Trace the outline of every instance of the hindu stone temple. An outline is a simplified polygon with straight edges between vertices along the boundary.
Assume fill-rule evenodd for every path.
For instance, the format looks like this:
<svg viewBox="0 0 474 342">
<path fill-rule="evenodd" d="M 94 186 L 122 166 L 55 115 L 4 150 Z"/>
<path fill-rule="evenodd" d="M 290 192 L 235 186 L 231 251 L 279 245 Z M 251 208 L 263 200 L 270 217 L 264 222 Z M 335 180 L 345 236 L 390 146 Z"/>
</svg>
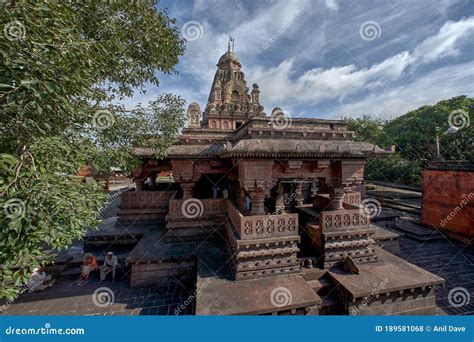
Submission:
<svg viewBox="0 0 474 342">
<path fill-rule="evenodd" d="M 391 153 L 369 143 L 354 141 L 355 133 L 349 130 L 345 121 L 304 118 L 292 118 L 276 107 L 268 116 L 260 102 L 260 90 L 257 84 L 248 87 L 239 59 L 230 45 L 228 50 L 219 60 L 207 103 L 203 109 L 195 102 L 190 104 L 187 113 L 188 125 L 164 159 L 156 159 L 152 149 L 144 147 L 135 149 L 143 164 L 134 172 L 135 190 L 122 193 L 119 223 L 131 230 L 148 225 L 152 226 L 128 256 L 127 261 L 131 268 L 131 285 L 135 287 L 173 283 L 196 287 L 195 312 L 199 315 L 268 314 L 342 314 L 351 315 L 438 314 L 434 291 L 444 280 L 378 247 L 374 239 L 375 230 L 369 213 L 361 204 L 364 197 L 364 167 L 368 158 L 381 158 Z"/>
</svg>

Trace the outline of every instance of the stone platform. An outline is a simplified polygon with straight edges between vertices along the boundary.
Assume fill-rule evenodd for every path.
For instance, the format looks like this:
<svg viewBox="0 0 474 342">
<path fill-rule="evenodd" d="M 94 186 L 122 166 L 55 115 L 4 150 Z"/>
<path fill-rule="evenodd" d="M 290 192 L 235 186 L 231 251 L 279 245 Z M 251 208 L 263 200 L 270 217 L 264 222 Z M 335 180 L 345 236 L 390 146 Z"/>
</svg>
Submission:
<svg viewBox="0 0 474 342">
<path fill-rule="evenodd" d="M 298 315 L 317 314 L 319 306 L 322 302 L 321 298 L 317 295 L 304 279 L 301 275 L 287 275 L 268 278 L 233 281 L 215 278 L 199 278 L 197 288 L 204 288 L 197 296 L 196 303 L 196 315 L 265 315 L 269 314 L 278 315 Z"/>
<path fill-rule="evenodd" d="M 196 271 L 196 259 L 193 253 L 196 248 L 196 243 L 166 243 L 164 229 L 145 235 L 128 255 L 126 262 L 131 268 L 131 287 L 148 286 L 181 285 L 184 287 L 194 284 Z"/>
<path fill-rule="evenodd" d="M 398 253 L 400 250 L 400 234 L 394 232 L 380 226 L 376 224 L 371 224 L 371 228 L 375 229 L 374 239 L 377 245 L 388 251 L 392 253 Z"/>
<path fill-rule="evenodd" d="M 439 313 L 435 298 L 435 288 L 444 284 L 444 279 L 379 248 L 376 250 L 382 260 L 377 264 L 359 266 L 360 274 L 351 274 L 337 267 L 329 271 L 329 275 L 336 285 L 337 290 L 343 300 L 343 314 L 356 315 L 435 315 Z"/>
<path fill-rule="evenodd" d="M 321 299 L 308 284 L 301 275 L 290 274 L 271 277 L 234 281 L 232 274 L 232 256 L 227 254 L 225 250 L 221 247 L 224 237 L 220 237 L 214 240 L 206 242 L 196 250 L 198 260 L 196 290 L 196 315 L 264 315 L 268 314 L 281 315 L 294 315 L 317 314 Z"/>
</svg>

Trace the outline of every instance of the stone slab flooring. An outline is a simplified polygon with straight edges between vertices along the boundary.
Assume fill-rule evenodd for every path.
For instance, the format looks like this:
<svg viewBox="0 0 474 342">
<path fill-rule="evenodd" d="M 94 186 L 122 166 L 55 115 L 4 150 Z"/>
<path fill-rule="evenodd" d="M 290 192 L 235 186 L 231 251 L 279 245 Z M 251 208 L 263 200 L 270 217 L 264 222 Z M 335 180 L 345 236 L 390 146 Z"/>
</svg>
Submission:
<svg viewBox="0 0 474 342">
<path fill-rule="evenodd" d="M 158 315 L 193 314 L 195 310 L 194 291 L 177 286 L 131 289 L 129 285 L 129 279 L 127 277 L 115 283 L 107 282 L 98 285 L 98 279 L 92 279 L 85 287 L 79 287 L 71 280 L 65 280 L 43 292 L 22 295 L 9 306 L 3 314 L 10 315 Z M 448 238 L 422 241 L 411 238 L 401 231 L 392 230 L 400 235 L 400 251 L 396 254 L 402 258 L 439 276 L 446 280 L 446 286 L 436 290 L 437 303 L 446 314 L 453 315 L 474 315 L 474 248 L 463 245 Z M 101 287 L 106 287 L 113 291 L 114 300 L 111 305 L 102 307 L 94 304 L 93 297 L 94 290 Z M 469 294 L 468 303 L 458 307 L 452 306 L 448 299 L 449 291 L 458 287 L 464 288 Z M 103 214 L 104 218 L 115 217 L 117 207 L 116 199 Z M 386 225 L 381 213 L 381 227 Z M 397 211 L 401 217 L 408 213 Z M 176 310 L 182 305 L 182 310 Z"/>
<path fill-rule="evenodd" d="M 183 304 L 190 298 L 191 292 L 177 287 L 143 288 L 131 289 L 125 280 L 114 283 L 106 282 L 99 284 L 97 280 L 91 280 L 87 285 L 80 287 L 70 281 L 64 281 L 42 292 L 24 294 L 10 305 L 4 314 L 9 315 L 107 315 L 173 315 L 178 314 L 182 315 L 191 314 L 194 310 L 194 301 L 190 300 L 188 305 Z M 94 296 L 94 291 L 102 287 L 107 287 L 108 294 L 113 293 L 113 303 L 109 294 L 108 298 L 104 289 Z M 179 305 L 183 305 L 180 310 Z"/>
<path fill-rule="evenodd" d="M 421 242 L 405 237 L 400 237 L 400 252 L 396 254 L 409 262 L 418 266 L 445 279 L 446 283 L 444 287 L 436 290 L 437 303 L 440 308 L 450 315 L 474 315 L 474 248 L 466 246 L 450 239 Z M 448 298 L 449 291 L 457 287 L 464 288 L 469 294 L 468 302 L 460 307 L 454 307 L 449 303 Z"/>
</svg>

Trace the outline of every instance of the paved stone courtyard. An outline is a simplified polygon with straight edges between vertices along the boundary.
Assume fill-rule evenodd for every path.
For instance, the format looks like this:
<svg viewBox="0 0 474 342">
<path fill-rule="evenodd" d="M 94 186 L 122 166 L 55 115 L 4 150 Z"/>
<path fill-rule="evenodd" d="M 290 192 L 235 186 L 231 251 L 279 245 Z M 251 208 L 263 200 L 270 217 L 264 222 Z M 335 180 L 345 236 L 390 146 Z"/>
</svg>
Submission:
<svg viewBox="0 0 474 342">
<path fill-rule="evenodd" d="M 64 281 L 40 293 L 24 294 L 5 311 L 6 315 L 125 315 L 159 315 L 192 314 L 194 307 L 193 301 L 182 310 L 177 308 L 189 298 L 192 292 L 177 287 L 143 288 L 131 289 L 126 280 L 114 283 L 106 282 L 99 284 L 97 280 L 91 280 L 87 285 L 80 287 L 70 281 Z M 110 297 L 106 297 L 104 291 L 103 303 L 100 296 L 94 296 L 94 290 L 105 286 L 112 291 L 114 298 L 112 304 L 103 307 L 99 306 L 107 303 Z M 98 299 L 98 305 L 94 303 L 94 297 Z"/>
<path fill-rule="evenodd" d="M 446 281 L 445 287 L 436 290 L 437 303 L 447 314 L 454 315 L 474 315 L 474 248 L 466 246 L 450 239 L 446 239 L 424 242 L 419 242 L 407 237 L 401 237 L 399 256 L 412 263 L 445 279 Z M 470 296 L 469 303 L 457 308 L 450 305 L 448 301 L 448 294 L 450 290 L 457 287 L 463 287 L 469 292 Z"/>
<path fill-rule="evenodd" d="M 195 313 L 194 289 L 187 289 L 180 286 L 129 288 L 129 277 L 126 276 L 114 283 L 109 281 L 99 284 L 98 279 L 91 279 L 88 284 L 79 288 L 73 280 L 62 280 L 53 287 L 42 292 L 22 295 L 7 308 L 4 314 L 9 315 L 173 315 L 177 313 L 181 315 L 189 315 Z M 400 235 L 400 250 L 397 255 L 410 262 L 446 279 L 446 287 L 437 289 L 436 294 L 438 306 L 448 315 L 474 315 L 474 249 L 446 237 L 438 232 L 425 228 L 419 228 L 425 231 L 420 236 L 431 235 L 436 238 L 421 241 L 408 235 L 403 231 L 392 230 Z M 459 307 L 453 307 L 448 300 L 448 292 L 457 287 L 461 287 L 467 290 L 469 294 L 468 303 Z M 101 287 L 108 287 L 113 293 L 113 304 L 102 307 L 93 303 L 94 291 Z M 113 217 L 117 209 L 117 201 L 114 201 L 103 214 L 104 218 Z M 382 221 L 377 224 L 384 227 L 386 222 Z"/>
</svg>

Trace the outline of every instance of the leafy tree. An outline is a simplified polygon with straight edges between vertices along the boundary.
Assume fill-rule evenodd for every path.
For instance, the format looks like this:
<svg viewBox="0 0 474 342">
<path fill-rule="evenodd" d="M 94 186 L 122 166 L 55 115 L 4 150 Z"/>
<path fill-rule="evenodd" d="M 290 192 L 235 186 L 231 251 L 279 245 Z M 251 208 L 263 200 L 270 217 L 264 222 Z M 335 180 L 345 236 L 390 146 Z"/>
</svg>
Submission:
<svg viewBox="0 0 474 342">
<path fill-rule="evenodd" d="M 354 131 L 356 135 L 355 141 L 367 142 L 369 141 L 375 144 L 379 145 L 383 145 L 386 141 L 385 136 L 383 130 L 384 125 L 384 121 L 380 119 L 372 117 L 368 115 L 365 115 L 361 118 L 344 118 L 348 123 L 348 129 Z"/>
<path fill-rule="evenodd" d="M 470 140 L 474 135 L 474 129 L 472 123 L 474 119 L 474 99 L 462 95 L 448 100 L 441 101 L 434 105 L 421 107 L 391 121 L 385 122 L 367 115 L 356 119 L 348 119 L 348 127 L 357 133 L 356 140 L 370 142 L 385 148 L 395 145 L 396 153 L 388 158 L 369 161 L 366 168 L 366 178 L 376 180 L 415 185 L 421 185 L 420 172 L 424 163 L 436 157 L 436 137 L 438 136 L 440 144 L 440 155 L 446 160 L 467 160 L 471 152 Z M 456 126 L 459 130 L 454 134 L 444 134 L 450 126 Z"/>
<path fill-rule="evenodd" d="M 421 107 L 395 119 L 385 125 L 384 132 L 388 136 L 392 138 L 397 147 L 402 157 L 411 160 L 432 160 L 436 155 L 436 136 L 439 136 L 441 148 L 441 154 L 444 159 L 451 160 L 467 160 L 470 154 L 470 140 L 474 135 L 474 127 L 470 123 L 474 118 L 474 99 L 464 96 L 460 96 L 447 100 L 441 101 L 434 105 Z M 451 135 L 445 135 L 444 133 L 452 124 L 460 128 L 457 134 Z"/>
<path fill-rule="evenodd" d="M 120 101 L 133 94 L 134 89 L 139 88 L 144 91 L 147 84 L 159 85 L 158 72 L 171 73 L 184 51 L 184 42 L 180 37 L 174 21 L 163 11 L 157 11 L 157 1 L 55 1 L 41 2 L 21 0 L 2 5 L 0 21 L 3 34 L 0 38 L 0 231 L 1 297 L 13 298 L 17 293 L 19 285 L 26 282 L 32 269 L 53 258 L 51 251 L 67 247 L 76 239 L 82 237 L 87 227 L 96 226 L 107 196 L 96 182 L 88 183 L 75 174 L 87 163 L 93 163 L 101 172 L 107 172 L 112 165 L 129 171 L 138 163 L 132 152 L 132 146 L 147 146 L 155 148 L 158 156 L 162 156 L 178 134 L 184 119 L 184 101 L 178 96 L 165 94 L 150 102 L 148 106 L 126 111 Z"/>
</svg>

